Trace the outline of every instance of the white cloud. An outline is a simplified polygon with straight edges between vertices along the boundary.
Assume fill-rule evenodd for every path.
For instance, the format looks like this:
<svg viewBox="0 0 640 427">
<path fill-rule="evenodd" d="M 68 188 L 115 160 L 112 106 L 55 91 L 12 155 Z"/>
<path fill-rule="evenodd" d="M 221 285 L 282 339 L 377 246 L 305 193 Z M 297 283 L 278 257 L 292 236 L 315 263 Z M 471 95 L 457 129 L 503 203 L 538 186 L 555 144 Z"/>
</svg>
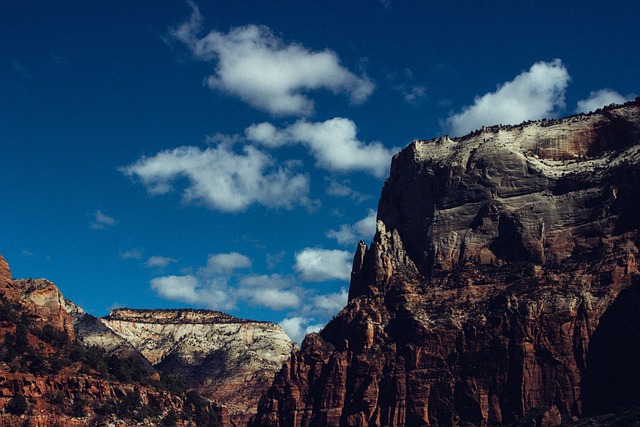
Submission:
<svg viewBox="0 0 640 427">
<path fill-rule="evenodd" d="M 364 171 L 380 178 L 387 174 L 391 158 L 396 149 L 388 149 L 380 142 L 365 143 L 356 138 L 357 130 L 356 126 L 351 120 L 344 118 L 335 118 L 322 122 L 309 122 L 304 119 L 282 129 L 278 129 L 270 123 L 262 123 L 253 125 L 245 130 L 246 137 L 252 141 L 273 148 L 285 145 L 303 144 L 315 159 L 318 167 L 337 172 Z"/>
<path fill-rule="evenodd" d="M 293 169 L 298 165 L 291 163 L 276 165 L 274 160 L 266 153 L 251 146 L 244 146 L 241 153 L 234 152 L 230 144 L 222 144 L 202 150 L 197 147 L 185 146 L 161 152 L 151 157 L 143 157 L 133 164 L 119 169 L 126 176 L 139 178 L 150 194 L 164 194 L 173 190 L 172 183 L 180 177 L 188 178 L 188 185 L 183 191 L 183 201 L 201 203 L 212 209 L 227 212 L 243 211 L 253 204 L 279 208 L 291 208 L 297 204 L 309 206 L 313 204 L 308 200 L 309 180 L 308 175 L 295 173 Z"/>
<path fill-rule="evenodd" d="M 445 127 L 455 136 L 460 136 L 486 125 L 503 124 L 517 124 L 527 120 L 535 120 L 554 115 L 557 110 L 564 108 L 565 91 L 570 79 L 568 72 L 559 58 L 549 62 L 537 62 L 528 70 L 517 76 L 511 81 L 499 85 L 497 90 L 475 98 L 474 104 L 463 108 L 461 112 L 450 116 L 446 121 Z"/>
<path fill-rule="evenodd" d="M 152 256 L 146 261 L 145 265 L 148 267 L 153 268 L 161 268 L 165 267 L 169 264 L 175 262 L 177 262 L 177 260 L 173 258 L 160 256 Z"/>
<path fill-rule="evenodd" d="M 191 275 L 181 276 L 173 276 L 173 275 L 151 279 L 151 288 L 157 292 L 162 297 L 171 300 L 182 301 L 190 303 L 198 303 L 201 297 L 199 288 L 199 282 L 197 278 Z"/>
<path fill-rule="evenodd" d="M 222 274 L 227 275 L 238 269 L 245 269 L 251 267 L 252 262 L 250 258 L 237 252 L 230 252 L 232 253 L 214 254 L 209 254 L 207 264 L 208 265 L 200 270 L 200 274 L 207 276 L 212 276 L 218 274 Z"/>
<path fill-rule="evenodd" d="M 238 97 L 258 109 L 280 116 L 286 115 L 303 116 L 311 115 L 314 110 L 314 102 L 305 95 L 310 90 L 326 89 L 334 93 L 347 93 L 354 104 L 364 102 L 374 90 L 374 84 L 365 76 L 357 76 L 341 65 L 338 55 L 331 50 L 311 51 L 297 43 L 288 44 L 277 37 L 265 26 L 249 25 L 233 28 L 227 33 L 212 31 L 200 39 L 198 35 L 202 27 L 202 17 L 197 7 L 191 2 L 193 11 L 189 20 L 172 30 L 172 36 L 186 44 L 196 58 L 215 63 L 215 72 L 205 80 L 211 89 L 219 89 Z"/>
<path fill-rule="evenodd" d="M 312 332 L 319 332 L 324 325 L 317 323 L 312 323 L 316 319 L 305 317 L 292 317 L 283 319 L 279 324 L 294 342 L 301 343 L 305 335 Z"/>
<path fill-rule="evenodd" d="M 302 280 L 310 282 L 319 282 L 333 280 L 350 280 L 352 263 L 352 255 L 349 251 L 323 249 L 319 248 L 306 248 L 295 254 L 295 262 L 294 269 L 299 273 Z"/>
<path fill-rule="evenodd" d="M 591 92 L 588 98 L 578 101 L 577 104 L 576 113 L 586 113 L 591 112 L 608 105 L 613 104 L 622 104 L 634 98 L 634 94 L 631 94 L 624 96 L 613 90 L 609 89 L 602 89 L 594 92 Z"/>
<path fill-rule="evenodd" d="M 185 273 L 179 276 L 171 275 L 155 278 L 150 281 L 150 287 L 159 297 L 213 310 L 231 311 L 241 306 L 261 307 L 276 311 L 287 311 L 287 318 L 283 321 L 287 331 L 294 340 L 300 341 L 305 333 L 318 330 L 333 316 L 347 304 L 348 292 L 344 287 L 338 292 L 323 294 L 312 288 L 304 288 L 296 284 L 300 281 L 292 275 L 283 276 L 279 274 L 260 275 L 243 272 L 252 265 L 250 257 L 234 252 L 209 255 L 206 266 L 187 269 L 196 273 Z M 316 250 L 304 250 L 309 255 L 316 253 L 315 259 L 320 258 L 329 269 L 350 269 L 346 259 L 348 252 Z M 312 268 L 303 271 L 313 280 L 320 279 L 330 279 L 328 273 Z M 302 264 L 308 262 L 303 255 L 297 258 Z M 340 278 L 345 278 L 350 272 L 343 271 Z"/>
<path fill-rule="evenodd" d="M 118 223 L 114 218 L 105 214 L 101 210 L 97 210 L 94 214 L 94 220 L 89 224 L 90 228 L 95 229 L 104 229 L 110 226 L 112 226 Z"/>
<path fill-rule="evenodd" d="M 342 224 L 339 230 L 329 230 L 326 234 L 328 238 L 335 239 L 339 245 L 351 245 L 361 240 L 365 240 L 372 239 L 376 230 L 376 211 L 369 209 L 367 216 L 353 224 Z"/>
<path fill-rule="evenodd" d="M 209 255 L 206 266 L 197 269 L 195 274 L 186 274 L 182 276 L 164 276 L 151 280 L 151 288 L 161 297 L 218 310 L 230 310 L 235 308 L 239 302 L 246 303 L 279 311 L 300 306 L 302 300 L 303 290 L 293 285 L 292 280 L 276 274 L 268 275 L 241 274 L 241 271 L 250 268 L 252 263 L 251 259 L 244 255 L 234 252 Z"/>
<path fill-rule="evenodd" d="M 300 296 L 295 292 L 290 290 L 270 289 L 258 289 L 253 293 L 249 299 L 249 302 L 253 305 L 268 307 L 274 310 L 281 310 L 287 308 L 293 308 L 299 306 L 301 301 Z"/>
<path fill-rule="evenodd" d="M 325 318 L 328 317 L 333 316 L 345 307 L 348 301 L 348 293 L 345 288 L 341 288 L 340 292 L 316 295 L 311 299 L 311 303 L 307 311 L 313 315 Z"/>
<path fill-rule="evenodd" d="M 251 259 L 241 254 L 232 251 L 231 253 L 213 254 L 208 256 L 207 265 L 197 270 L 196 274 L 188 274 L 181 276 L 167 276 L 151 279 L 151 288 L 164 298 L 172 300 L 185 302 L 217 310 L 231 310 L 235 308 L 239 297 L 237 284 L 231 279 L 237 270 L 245 269 L 251 266 Z"/>
</svg>

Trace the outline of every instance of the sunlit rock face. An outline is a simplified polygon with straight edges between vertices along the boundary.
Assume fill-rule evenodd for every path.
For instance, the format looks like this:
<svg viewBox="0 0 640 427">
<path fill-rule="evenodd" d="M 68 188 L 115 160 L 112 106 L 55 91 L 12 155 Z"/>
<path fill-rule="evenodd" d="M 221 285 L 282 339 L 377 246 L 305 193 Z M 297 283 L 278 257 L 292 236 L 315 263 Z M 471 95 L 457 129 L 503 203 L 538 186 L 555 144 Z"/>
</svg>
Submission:
<svg viewBox="0 0 640 427">
<path fill-rule="evenodd" d="M 632 407 L 640 402 L 640 338 L 634 333 L 640 301 L 640 281 L 637 264 L 640 234 L 640 106 L 638 101 L 564 119 L 485 128 L 459 139 L 444 138 L 414 142 L 395 156 L 379 202 L 377 233 L 370 247 L 360 242 L 355 255 L 348 305 L 322 332 L 308 336 L 297 353 L 289 359 L 261 401 L 255 426 L 351 426 L 492 425 L 508 423 L 555 425 L 580 417 L 618 409 L 616 401 Z"/>
<path fill-rule="evenodd" d="M 190 383 L 206 395 L 226 406 L 235 425 L 245 424 L 250 416 L 256 413 L 259 397 L 267 389 L 276 373 L 295 348 L 295 344 L 278 325 L 268 322 L 259 322 L 239 319 L 224 313 L 204 310 L 148 310 L 116 309 L 100 321 L 118 336 L 135 348 L 160 371 L 167 375 L 176 375 Z"/>
<path fill-rule="evenodd" d="M 30 426 L 48 426 L 77 427 L 97 425 L 95 408 L 107 405 L 116 405 L 124 396 L 138 394 L 141 405 L 154 405 L 154 418 L 172 409 L 180 410 L 185 402 L 178 396 L 170 394 L 165 390 L 154 387 L 153 382 L 122 382 L 112 376 L 99 372 L 81 358 L 69 357 L 76 336 L 74 328 L 74 314 L 68 310 L 82 310 L 65 298 L 54 284 L 44 279 L 13 279 L 8 265 L 4 258 L 0 255 L 0 334 L 4 338 L 0 350 L 0 409 L 0 425 L 9 427 Z M 112 423 L 125 427 L 152 422 L 149 416 L 147 420 L 132 421 L 118 414 L 111 414 Z M 23 410 L 28 410 L 27 414 L 21 415 L 8 409 L 16 396 L 23 396 L 26 403 Z M 76 402 L 84 402 L 82 416 L 71 409 Z M 24 341 L 18 346 L 18 330 L 22 330 Z M 219 409 L 221 419 L 225 421 L 229 419 L 224 411 Z"/>
<path fill-rule="evenodd" d="M 44 279 L 12 279 L 11 272 L 5 259 L 0 255 L 0 296 L 6 301 L 20 305 L 21 308 L 38 327 L 49 325 L 66 333 L 72 341 L 75 338 L 72 317 L 67 313 L 65 299 L 62 294 L 54 284 Z"/>
</svg>

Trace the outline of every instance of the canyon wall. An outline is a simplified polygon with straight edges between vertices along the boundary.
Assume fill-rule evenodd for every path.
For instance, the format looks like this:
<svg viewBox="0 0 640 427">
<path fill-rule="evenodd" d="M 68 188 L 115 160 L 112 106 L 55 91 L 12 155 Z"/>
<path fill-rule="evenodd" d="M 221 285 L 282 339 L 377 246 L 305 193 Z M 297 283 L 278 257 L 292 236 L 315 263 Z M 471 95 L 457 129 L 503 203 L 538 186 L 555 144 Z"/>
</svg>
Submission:
<svg viewBox="0 0 640 427">
<path fill-rule="evenodd" d="M 563 119 L 484 128 L 465 137 L 415 141 L 395 156 L 379 202 L 376 237 L 370 247 L 360 242 L 354 258 L 348 305 L 318 334 L 308 335 L 301 347 L 287 362 L 262 400 L 254 426 L 412 426 L 525 424 L 546 426 L 634 406 L 640 401 L 640 339 L 635 332 L 640 306 L 640 280 L 637 264 L 640 235 L 640 105 L 637 101 Z"/>
</svg>

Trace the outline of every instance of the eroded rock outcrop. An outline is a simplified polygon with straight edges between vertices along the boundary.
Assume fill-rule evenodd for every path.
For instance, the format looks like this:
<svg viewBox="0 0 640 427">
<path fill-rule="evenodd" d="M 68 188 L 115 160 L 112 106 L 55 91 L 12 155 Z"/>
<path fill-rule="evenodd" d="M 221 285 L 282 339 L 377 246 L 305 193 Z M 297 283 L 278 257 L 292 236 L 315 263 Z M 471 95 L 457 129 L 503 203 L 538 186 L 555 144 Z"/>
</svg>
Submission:
<svg viewBox="0 0 640 427">
<path fill-rule="evenodd" d="M 305 339 L 300 350 L 289 359 L 261 401 L 255 426 L 363 426 L 490 425 L 521 423 L 556 425 L 587 415 L 615 409 L 616 400 L 626 407 L 640 402 L 636 379 L 640 378 L 640 340 L 636 332 L 640 302 L 640 278 L 637 265 L 640 236 L 640 105 L 638 101 L 567 119 L 486 128 L 462 138 L 416 141 L 394 157 L 378 208 L 378 230 L 370 248 L 360 242 L 355 255 L 348 304 L 324 330 Z"/>
<path fill-rule="evenodd" d="M 67 312 L 66 307 L 65 300 L 62 294 L 54 284 L 44 279 L 26 279 L 12 280 L 10 271 L 7 263 L 0 255 L 0 296 L 6 299 L 19 304 L 33 320 L 41 326 L 50 325 L 59 330 L 63 331 L 72 339 L 74 339 L 73 321 L 71 317 Z"/>
<path fill-rule="evenodd" d="M 170 411 L 180 411 L 191 403 L 178 393 L 173 393 L 162 387 L 152 369 L 135 371 L 129 364 L 135 360 L 130 357 L 122 360 L 104 358 L 102 352 L 91 351 L 77 343 L 73 326 L 73 316 L 66 310 L 81 310 L 64 298 L 55 285 L 43 279 L 13 280 L 7 262 L 0 255 L 0 377 L 0 426 L 16 427 L 20 426 L 41 427 L 57 425 L 70 427 L 114 425 L 127 426 L 158 423 Z M 228 417 L 223 409 L 208 402 L 207 411 L 228 424 Z M 183 417 L 182 426 L 196 425 L 189 417 Z M 142 408 L 154 406 L 154 411 L 143 412 Z M 113 375 L 113 369 L 118 369 L 123 375 Z"/>
<path fill-rule="evenodd" d="M 296 346 L 278 325 L 268 322 L 259 322 L 240 319 L 224 313 L 204 310 L 147 310 L 117 309 L 101 320 L 105 325 L 139 351 L 161 372 L 179 376 L 189 382 L 203 394 L 226 406 L 235 424 L 245 426 L 250 416 L 256 413 L 258 401 L 261 395 L 269 386 L 275 374 Z"/>
</svg>

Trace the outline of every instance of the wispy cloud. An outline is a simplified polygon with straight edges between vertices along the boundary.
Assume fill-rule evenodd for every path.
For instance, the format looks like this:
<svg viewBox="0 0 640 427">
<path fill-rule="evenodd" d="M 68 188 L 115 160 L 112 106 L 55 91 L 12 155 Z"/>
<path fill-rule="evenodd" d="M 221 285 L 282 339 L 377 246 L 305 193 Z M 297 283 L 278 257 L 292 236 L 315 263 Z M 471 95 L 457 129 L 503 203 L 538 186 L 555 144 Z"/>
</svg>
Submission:
<svg viewBox="0 0 640 427">
<path fill-rule="evenodd" d="M 140 249 L 131 249 L 126 251 L 120 252 L 120 258 L 125 259 L 123 260 L 132 259 L 138 260 L 142 259 L 143 255 L 143 251 Z"/>
<path fill-rule="evenodd" d="M 186 146 L 164 151 L 150 157 L 143 157 L 133 164 L 119 169 L 126 176 L 139 178 L 150 194 L 164 194 L 173 191 L 173 182 L 182 176 L 190 182 L 182 192 L 183 203 L 200 203 L 212 209 L 227 212 L 235 212 L 242 211 L 254 204 L 277 208 L 291 208 L 296 205 L 312 206 L 312 202 L 308 200 L 309 186 L 308 175 L 294 172 L 298 165 L 295 161 L 278 164 L 265 152 L 247 145 L 242 148 L 242 152 L 235 152 L 231 144 L 221 144 L 215 147 L 209 147 L 204 150 L 193 146 Z"/>
<path fill-rule="evenodd" d="M 172 36 L 188 46 L 195 58 L 216 63 L 215 72 L 205 80 L 211 89 L 219 89 L 238 97 L 254 107 L 278 116 L 308 116 L 314 112 L 314 103 L 305 93 L 311 90 L 325 89 L 335 93 L 347 93 L 352 103 L 357 104 L 365 101 L 374 90 L 374 84 L 364 75 L 358 76 L 341 65 L 338 55 L 330 50 L 312 51 L 298 44 L 292 43 L 288 44 L 274 35 L 268 27 L 251 25 L 233 28 L 227 33 L 212 31 L 200 39 L 203 19 L 195 3 L 190 3 L 192 8 L 191 18 L 171 31 Z"/>
<path fill-rule="evenodd" d="M 118 223 L 114 218 L 105 214 L 101 210 L 97 210 L 93 215 L 95 219 L 89 224 L 90 228 L 95 229 L 105 229 Z"/>
<path fill-rule="evenodd" d="M 335 118 L 320 122 L 309 122 L 303 119 L 287 127 L 279 129 L 269 122 L 252 125 L 244 131 L 248 140 L 273 148 L 288 145 L 301 144 L 305 146 L 316 160 L 316 165 L 321 168 L 336 172 L 364 171 L 380 178 L 386 175 L 389 167 L 391 158 L 397 149 L 388 149 L 380 142 L 366 143 L 357 139 L 357 128 L 354 122 L 345 118 Z"/>
<path fill-rule="evenodd" d="M 631 94 L 624 96 L 616 91 L 609 89 L 602 89 L 597 91 L 591 92 L 588 98 L 578 101 L 577 104 L 576 113 L 586 113 L 591 112 L 610 104 L 622 104 L 634 98 L 635 95 Z"/>
<path fill-rule="evenodd" d="M 393 90 L 401 95 L 408 104 L 417 105 L 428 98 L 428 93 L 427 88 L 424 84 L 415 81 L 415 77 L 413 72 L 410 68 L 406 68 L 400 72 L 395 71 L 391 72 L 386 75 L 386 80 L 390 83 Z"/>
<path fill-rule="evenodd" d="M 372 199 L 372 196 L 364 194 L 356 190 L 351 187 L 349 181 L 340 182 L 334 179 L 330 178 L 326 178 L 328 185 L 325 190 L 326 194 L 333 197 L 345 197 L 350 198 L 354 200 L 359 203 Z"/>
<path fill-rule="evenodd" d="M 152 268 L 163 268 L 170 264 L 170 263 L 174 263 L 178 261 L 177 260 L 173 258 L 161 256 L 152 256 L 150 257 L 149 257 L 145 264 L 147 267 Z"/>
<path fill-rule="evenodd" d="M 266 256 L 266 262 L 267 268 L 271 270 L 277 267 L 282 261 L 285 255 L 285 252 L 286 251 L 282 250 L 276 253 L 267 253 Z"/>
<path fill-rule="evenodd" d="M 503 124 L 517 124 L 527 120 L 534 120 L 555 115 L 558 110 L 564 108 L 565 91 L 570 79 L 568 71 L 559 58 L 549 62 L 537 62 L 527 71 L 520 74 L 513 79 L 498 86 L 497 90 L 475 98 L 473 105 L 464 107 L 461 112 L 451 115 L 444 124 L 445 128 L 454 136 L 460 136 L 486 125 Z"/>
<path fill-rule="evenodd" d="M 369 240 L 373 238 L 376 230 L 376 211 L 370 209 L 365 217 L 353 224 L 342 224 L 338 230 L 330 230 L 326 233 L 327 237 L 335 240 L 338 244 L 347 246 L 356 243 L 361 240 Z"/>
</svg>

